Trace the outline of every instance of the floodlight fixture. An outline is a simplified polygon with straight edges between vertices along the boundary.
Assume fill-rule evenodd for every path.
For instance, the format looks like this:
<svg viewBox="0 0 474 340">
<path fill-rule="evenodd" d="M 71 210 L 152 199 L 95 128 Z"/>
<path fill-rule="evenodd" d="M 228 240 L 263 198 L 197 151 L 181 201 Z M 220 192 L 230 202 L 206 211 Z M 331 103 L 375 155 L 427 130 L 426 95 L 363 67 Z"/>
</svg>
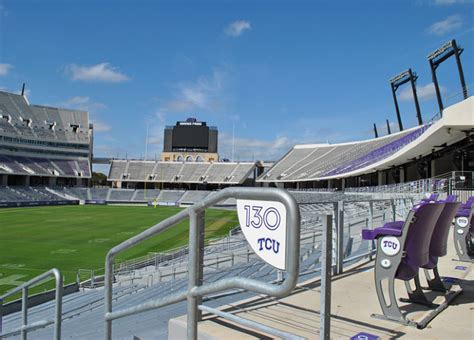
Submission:
<svg viewBox="0 0 474 340">
<path fill-rule="evenodd" d="M 464 99 L 468 99 L 468 94 L 461 62 L 460 57 L 464 49 L 457 45 L 456 39 L 453 39 L 444 44 L 439 48 L 434 51 L 427 56 L 429 62 L 432 75 L 433 82 L 435 87 L 436 95 L 438 103 L 440 115 L 442 116 L 442 112 L 444 108 L 442 100 L 439 86 L 437 78 L 436 71 L 439 65 L 450 57 L 454 55 L 455 57 L 459 75 L 461 85 Z"/>
<path fill-rule="evenodd" d="M 403 130 L 403 126 L 397 99 L 396 92 L 400 86 L 410 81 L 412 89 L 413 96 L 415 103 L 417 117 L 419 126 L 423 124 L 420 107 L 416 90 L 416 81 L 419 77 L 410 69 L 407 70 L 393 77 L 389 80 L 391 87 L 393 97 L 399 126 L 399 130 L 401 131 Z"/>
</svg>

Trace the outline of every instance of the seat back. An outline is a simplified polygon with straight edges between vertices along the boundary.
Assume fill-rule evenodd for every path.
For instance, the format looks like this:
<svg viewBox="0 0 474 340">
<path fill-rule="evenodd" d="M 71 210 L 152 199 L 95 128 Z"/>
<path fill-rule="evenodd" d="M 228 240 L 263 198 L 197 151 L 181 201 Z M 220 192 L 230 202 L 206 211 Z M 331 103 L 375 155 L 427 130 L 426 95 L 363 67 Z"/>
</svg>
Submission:
<svg viewBox="0 0 474 340">
<path fill-rule="evenodd" d="M 471 207 L 474 203 L 474 196 L 470 196 L 466 202 L 462 204 L 460 209 L 470 209 Z"/>
<path fill-rule="evenodd" d="M 437 221 L 444 207 L 445 203 L 438 202 L 434 203 L 427 203 L 418 207 L 414 215 L 415 220 L 410 226 L 407 235 L 404 247 L 405 256 L 402 261 L 402 263 L 406 264 L 412 268 L 418 268 L 429 262 L 429 258 L 431 238 Z"/>
<path fill-rule="evenodd" d="M 455 195 L 448 195 L 446 199 L 445 198 L 444 202 L 456 202 L 457 200 L 457 196 Z"/>
<path fill-rule="evenodd" d="M 447 240 L 451 224 L 461 204 L 460 202 L 445 202 L 445 205 L 435 225 L 431 239 L 430 246 L 430 258 L 433 256 L 439 257 L 447 255 Z"/>
<path fill-rule="evenodd" d="M 440 194 L 435 193 L 431 193 L 433 194 L 429 194 L 431 195 L 421 200 L 433 201 L 436 201 L 438 199 L 439 195 Z"/>
</svg>

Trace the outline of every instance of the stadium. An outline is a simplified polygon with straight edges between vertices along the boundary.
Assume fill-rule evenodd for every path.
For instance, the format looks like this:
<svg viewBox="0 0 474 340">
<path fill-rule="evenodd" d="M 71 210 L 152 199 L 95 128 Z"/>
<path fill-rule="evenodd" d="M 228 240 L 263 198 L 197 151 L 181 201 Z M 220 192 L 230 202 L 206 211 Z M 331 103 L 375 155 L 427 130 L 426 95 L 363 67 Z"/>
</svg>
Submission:
<svg viewBox="0 0 474 340">
<path fill-rule="evenodd" d="M 416 93 L 416 75 L 409 69 L 390 79 L 399 130 L 380 137 L 374 124 L 374 138 L 341 143 L 296 144 L 276 160 L 230 161 L 219 156 L 219 129 L 193 117 L 164 128 L 162 153 L 159 160 L 95 157 L 94 124 L 85 110 L 30 104 L 26 94 L 0 90 L 0 339 L 46 339 L 180 339 L 255 338 L 268 339 L 341 338 L 450 337 L 464 338 L 472 332 L 472 271 L 474 230 L 472 216 L 474 209 L 474 102 L 471 89 L 466 84 L 460 57 L 463 50 L 453 39 L 428 55 L 439 110 L 423 120 Z M 458 67 L 450 76 L 460 79 L 460 93 L 449 103 L 444 103 L 435 68 L 452 56 Z M 397 101 L 398 87 L 410 82 L 419 125 L 405 128 Z M 93 164 L 108 165 L 107 186 L 92 186 Z M 448 322 L 456 325 L 448 331 L 443 325 Z"/>
</svg>

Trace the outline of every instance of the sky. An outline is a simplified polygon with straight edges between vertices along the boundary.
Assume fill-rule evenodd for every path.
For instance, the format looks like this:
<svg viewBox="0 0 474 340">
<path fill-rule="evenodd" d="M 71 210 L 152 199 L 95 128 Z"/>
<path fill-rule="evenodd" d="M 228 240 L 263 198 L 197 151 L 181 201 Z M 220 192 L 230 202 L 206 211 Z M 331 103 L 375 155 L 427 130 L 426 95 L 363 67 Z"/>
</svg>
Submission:
<svg viewBox="0 0 474 340">
<path fill-rule="evenodd" d="M 389 118 L 393 132 L 397 130 L 395 110 L 388 79 L 411 67 L 418 75 L 417 88 L 424 120 L 428 120 L 438 112 L 427 55 L 452 38 L 465 49 L 461 56 L 467 85 L 474 86 L 474 2 L 466 0 L 364 1 L 104 1 L 0 0 L 0 89 L 17 92 L 25 81 L 29 103 L 87 110 L 94 125 L 94 156 L 142 159 L 158 159 L 162 149 L 164 127 L 192 116 L 219 128 L 219 155 L 234 160 L 277 160 L 296 144 L 356 141 L 373 137 L 372 123 L 377 123 L 380 135 L 386 135 L 385 120 Z M 454 57 L 438 67 L 439 81 L 446 106 L 461 100 L 461 90 Z M 416 126 L 415 108 L 408 84 L 397 90 L 404 127 Z"/>
</svg>

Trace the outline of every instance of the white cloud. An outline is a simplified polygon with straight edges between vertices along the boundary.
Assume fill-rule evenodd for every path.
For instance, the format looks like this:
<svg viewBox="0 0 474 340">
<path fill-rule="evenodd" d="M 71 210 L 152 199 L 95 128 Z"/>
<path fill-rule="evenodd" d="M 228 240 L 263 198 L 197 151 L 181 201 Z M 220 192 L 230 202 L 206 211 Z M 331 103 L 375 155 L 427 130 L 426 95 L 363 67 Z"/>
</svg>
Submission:
<svg viewBox="0 0 474 340">
<path fill-rule="evenodd" d="M 112 157 L 122 158 L 126 158 L 127 156 L 127 150 L 120 146 L 112 146 L 104 144 L 96 144 L 98 145 L 94 145 L 95 152 L 105 156 Z"/>
<path fill-rule="evenodd" d="M 12 67 L 12 65 L 10 64 L 4 63 L 0 63 L 0 76 L 4 76 L 8 74 Z"/>
<path fill-rule="evenodd" d="M 72 64 L 66 66 L 65 69 L 66 74 L 70 76 L 72 80 L 87 81 L 94 81 L 103 82 L 118 83 L 128 81 L 130 78 L 115 67 L 111 66 L 109 63 L 105 62 L 94 65 L 88 66 Z"/>
<path fill-rule="evenodd" d="M 95 120 L 91 120 L 95 132 L 107 132 L 111 130 L 111 128 L 108 124 L 101 121 Z"/>
<path fill-rule="evenodd" d="M 429 100 L 435 97 L 436 95 L 435 88 L 433 83 L 430 83 L 425 85 L 419 86 L 416 87 L 417 91 L 417 94 L 419 101 L 424 101 Z M 413 95 L 411 86 L 406 86 L 400 93 L 398 98 L 402 101 L 412 101 L 413 99 Z M 440 85 L 440 89 L 441 93 L 445 93 L 446 92 L 446 88 Z"/>
<path fill-rule="evenodd" d="M 207 77 L 199 77 L 196 81 L 187 83 L 180 84 L 178 87 L 178 92 L 173 100 L 166 102 L 164 109 L 168 111 L 177 112 L 184 112 L 196 109 L 213 112 L 218 110 L 222 106 L 221 102 L 223 86 L 225 74 L 222 70 L 214 70 L 211 76 Z"/>
<path fill-rule="evenodd" d="M 462 27 L 463 23 L 463 21 L 460 15 L 453 15 L 451 16 L 450 16 L 444 20 L 437 22 L 436 22 L 429 27 L 427 28 L 426 32 L 434 35 L 441 36 L 456 30 Z"/>
<path fill-rule="evenodd" d="M 464 0 L 435 0 L 435 5 L 448 5 L 446 6 L 457 4 L 462 4 L 468 2 Z"/>
<path fill-rule="evenodd" d="M 237 37 L 241 35 L 244 31 L 249 30 L 251 29 L 251 25 L 249 21 L 242 20 L 238 20 L 233 22 L 226 27 L 225 32 L 228 36 L 235 37 Z"/>
<path fill-rule="evenodd" d="M 108 107 L 104 104 L 99 102 L 93 102 L 90 97 L 86 96 L 74 96 L 62 102 L 55 104 L 56 106 L 73 109 L 76 109 L 90 112 L 91 113 L 95 113 Z"/>
<path fill-rule="evenodd" d="M 222 157 L 230 159 L 232 156 L 232 144 L 234 144 L 234 161 L 241 160 L 275 160 L 280 157 L 294 145 L 294 141 L 291 141 L 287 136 L 278 136 L 271 140 L 266 140 L 254 138 L 239 138 L 237 137 L 233 139 L 232 136 L 225 133 L 219 133 L 219 145 L 221 158 Z"/>
<path fill-rule="evenodd" d="M 147 123 L 148 125 L 148 144 L 152 144 L 159 148 L 163 143 L 164 133 L 164 129 L 166 126 L 166 115 L 163 111 L 159 110 L 153 114 L 153 118 L 149 119 Z"/>
</svg>

